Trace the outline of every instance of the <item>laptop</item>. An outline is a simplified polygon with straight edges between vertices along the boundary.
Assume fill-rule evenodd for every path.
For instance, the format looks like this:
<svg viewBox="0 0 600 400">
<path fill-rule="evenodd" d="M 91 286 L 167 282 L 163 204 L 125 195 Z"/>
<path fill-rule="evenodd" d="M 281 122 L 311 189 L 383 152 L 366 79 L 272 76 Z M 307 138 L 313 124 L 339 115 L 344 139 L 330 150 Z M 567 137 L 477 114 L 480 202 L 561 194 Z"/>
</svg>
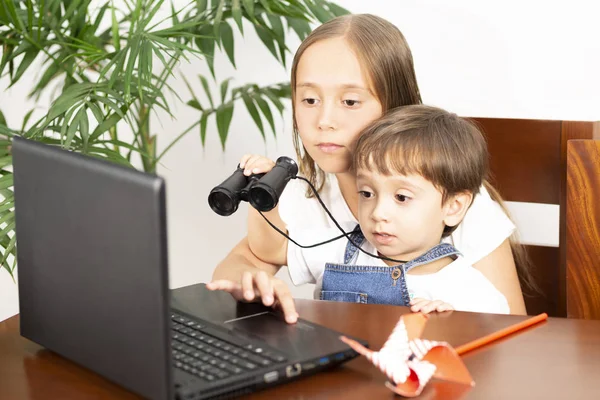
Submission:
<svg viewBox="0 0 600 400">
<path fill-rule="evenodd" d="M 340 333 L 302 319 L 295 325 L 288 325 L 279 313 L 257 304 L 238 303 L 227 293 L 209 291 L 201 284 L 170 292 L 168 282 L 165 181 L 160 177 L 16 136 L 13 140 L 13 156 L 21 335 L 71 360 L 148 399 L 183 399 L 228 398 L 276 385 L 330 368 L 354 358 L 357 354 L 339 340 Z M 202 268 L 196 263 L 189 268 Z"/>
</svg>

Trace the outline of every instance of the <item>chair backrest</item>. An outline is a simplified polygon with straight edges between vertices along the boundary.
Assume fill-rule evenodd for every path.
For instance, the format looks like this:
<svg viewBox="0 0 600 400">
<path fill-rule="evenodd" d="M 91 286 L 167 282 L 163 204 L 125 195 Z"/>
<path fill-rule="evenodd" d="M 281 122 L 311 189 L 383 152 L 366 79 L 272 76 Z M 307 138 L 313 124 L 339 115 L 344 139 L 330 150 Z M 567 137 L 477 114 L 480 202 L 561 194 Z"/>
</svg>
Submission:
<svg viewBox="0 0 600 400">
<path fill-rule="evenodd" d="M 567 312 L 569 317 L 589 319 L 600 319 L 600 140 L 572 140 L 567 143 L 567 189 L 566 212 L 566 264 L 567 298 Z"/>
<path fill-rule="evenodd" d="M 530 294 L 525 291 L 525 301 L 529 315 L 545 312 L 552 316 L 567 316 L 567 238 L 566 233 L 567 219 L 566 214 L 567 206 L 567 141 L 574 139 L 600 139 L 600 126 L 599 122 L 492 118 L 471 118 L 486 134 L 490 155 L 490 163 L 492 176 L 491 183 L 498 189 L 504 200 L 511 202 L 537 203 L 533 207 L 548 207 L 556 211 L 554 215 L 558 214 L 559 238 L 556 244 L 524 242 L 532 263 L 534 278 L 541 290 L 542 294 Z M 570 296 L 577 295 L 571 291 Z"/>
</svg>

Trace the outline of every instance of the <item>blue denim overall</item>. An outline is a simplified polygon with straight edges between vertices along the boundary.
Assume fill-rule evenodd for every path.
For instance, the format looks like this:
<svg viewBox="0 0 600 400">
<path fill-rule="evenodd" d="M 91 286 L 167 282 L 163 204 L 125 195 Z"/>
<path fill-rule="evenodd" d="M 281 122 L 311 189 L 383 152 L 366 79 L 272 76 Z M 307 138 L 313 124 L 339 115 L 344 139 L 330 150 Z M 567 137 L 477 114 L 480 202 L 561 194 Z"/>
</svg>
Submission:
<svg viewBox="0 0 600 400">
<path fill-rule="evenodd" d="M 410 298 L 405 277 L 406 273 L 413 268 L 449 256 L 455 256 L 461 253 L 451 245 L 446 243 L 438 244 L 417 258 L 396 266 L 367 266 L 355 265 L 360 250 L 348 241 L 345 252 L 343 264 L 337 264 L 327 263 L 324 272 L 320 297 L 323 300 L 376 304 L 384 304 L 409 306 Z M 353 241 L 360 246 L 364 243 L 365 238 L 358 227 L 350 235 Z"/>
</svg>

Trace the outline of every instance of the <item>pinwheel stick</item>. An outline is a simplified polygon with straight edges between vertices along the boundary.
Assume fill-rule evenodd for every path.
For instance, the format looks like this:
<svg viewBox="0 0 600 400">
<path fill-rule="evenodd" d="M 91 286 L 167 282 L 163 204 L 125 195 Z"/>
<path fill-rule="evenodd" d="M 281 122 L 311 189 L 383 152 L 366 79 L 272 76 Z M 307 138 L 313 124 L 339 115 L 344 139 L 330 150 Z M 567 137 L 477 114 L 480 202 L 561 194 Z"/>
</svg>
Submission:
<svg viewBox="0 0 600 400">
<path fill-rule="evenodd" d="M 468 352 L 488 344 L 499 339 L 510 335 L 542 321 L 546 320 L 549 316 L 545 313 L 543 313 L 513 325 L 507 327 L 503 329 L 470 342 L 460 346 L 455 349 L 458 354 L 461 355 Z"/>
</svg>

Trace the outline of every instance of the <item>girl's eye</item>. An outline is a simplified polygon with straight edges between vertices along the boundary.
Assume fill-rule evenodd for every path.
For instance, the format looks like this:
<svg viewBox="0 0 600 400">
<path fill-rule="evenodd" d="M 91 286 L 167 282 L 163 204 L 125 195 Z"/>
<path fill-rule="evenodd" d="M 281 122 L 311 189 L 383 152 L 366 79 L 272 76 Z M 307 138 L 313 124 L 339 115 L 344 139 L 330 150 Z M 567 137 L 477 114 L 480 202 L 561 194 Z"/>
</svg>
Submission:
<svg viewBox="0 0 600 400">
<path fill-rule="evenodd" d="M 372 195 L 373 194 L 367 191 L 359 191 L 359 195 L 365 198 L 370 198 Z"/>
<path fill-rule="evenodd" d="M 405 202 L 409 200 L 410 199 L 409 197 L 404 195 L 399 194 L 395 196 L 397 201 L 401 202 Z"/>
<path fill-rule="evenodd" d="M 359 105 L 361 103 L 357 100 L 344 100 L 343 102 L 346 106 L 350 107 L 354 107 Z"/>
<path fill-rule="evenodd" d="M 309 105 L 316 105 L 317 101 L 317 99 L 313 98 L 306 98 L 302 100 L 302 101 Z"/>
</svg>

